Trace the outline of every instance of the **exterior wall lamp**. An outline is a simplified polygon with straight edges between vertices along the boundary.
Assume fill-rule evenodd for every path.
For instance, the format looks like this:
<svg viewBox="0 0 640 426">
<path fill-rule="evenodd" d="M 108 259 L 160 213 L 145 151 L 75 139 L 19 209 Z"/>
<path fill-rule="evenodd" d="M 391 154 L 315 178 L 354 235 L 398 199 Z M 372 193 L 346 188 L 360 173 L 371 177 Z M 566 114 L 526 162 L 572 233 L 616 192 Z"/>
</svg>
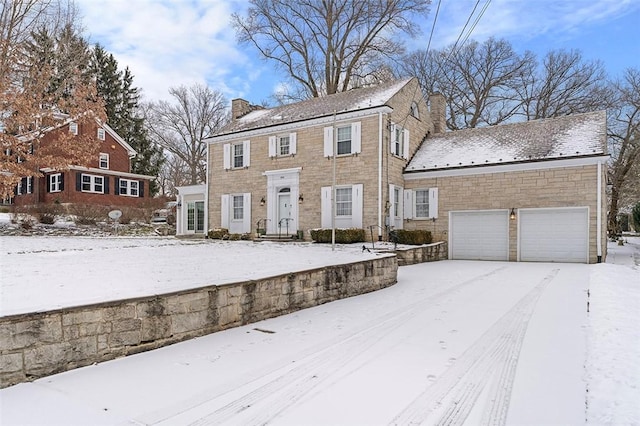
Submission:
<svg viewBox="0 0 640 426">
<path fill-rule="evenodd" d="M 516 219 L 516 215 L 515 210 L 514 208 L 511 208 L 510 215 L 509 214 L 510 220 L 514 220 Z"/>
<path fill-rule="evenodd" d="M 265 198 L 263 196 L 260 200 L 260 206 L 264 206 L 266 201 L 265 202 Z"/>
<path fill-rule="evenodd" d="M 298 198 L 299 205 L 300 204 L 302 204 L 304 200 L 303 195 L 304 194 L 300 194 Z"/>
</svg>

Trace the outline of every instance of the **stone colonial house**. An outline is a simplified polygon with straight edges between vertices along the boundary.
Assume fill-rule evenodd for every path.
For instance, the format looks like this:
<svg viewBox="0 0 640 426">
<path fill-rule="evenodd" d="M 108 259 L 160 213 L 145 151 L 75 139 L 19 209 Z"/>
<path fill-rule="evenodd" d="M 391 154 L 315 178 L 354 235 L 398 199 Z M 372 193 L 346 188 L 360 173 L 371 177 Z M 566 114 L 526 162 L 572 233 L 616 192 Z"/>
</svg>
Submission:
<svg viewBox="0 0 640 426">
<path fill-rule="evenodd" d="M 92 134 L 100 143 L 99 153 L 90 165 L 84 167 L 71 165 L 68 170 L 57 170 L 42 168 L 43 177 L 23 177 L 16 189 L 14 198 L 4 202 L 17 205 L 32 205 L 58 203 L 67 203 L 90 204 L 106 206 L 141 206 L 150 199 L 149 182 L 156 177 L 131 173 L 131 159 L 137 155 L 136 151 L 109 126 L 96 120 L 90 123 L 80 124 L 66 119 L 61 124 L 48 128 L 40 141 L 41 145 L 52 144 L 62 132 L 78 135 Z"/>
<path fill-rule="evenodd" d="M 445 101 L 441 94 L 431 95 L 427 104 L 416 79 L 407 79 L 268 109 L 251 105 L 243 99 L 232 100 L 232 123 L 208 140 L 208 185 L 195 191 L 183 188 L 178 200 L 184 199 L 178 234 L 203 232 L 208 229 L 225 228 L 234 233 L 297 235 L 309 240 L 308 230 L 318 228 L 362 228 L 372 239 L 387 239 L 391 229 L 429 229 L 437 240 L 447 241 L 450 259 L 598 262 L 606 255 L 605 163 L 606 115 L 602 112 L 445 133 Z M 332 189 L 335 185 L 335 208 L 332 202 Z"/>
</svg>

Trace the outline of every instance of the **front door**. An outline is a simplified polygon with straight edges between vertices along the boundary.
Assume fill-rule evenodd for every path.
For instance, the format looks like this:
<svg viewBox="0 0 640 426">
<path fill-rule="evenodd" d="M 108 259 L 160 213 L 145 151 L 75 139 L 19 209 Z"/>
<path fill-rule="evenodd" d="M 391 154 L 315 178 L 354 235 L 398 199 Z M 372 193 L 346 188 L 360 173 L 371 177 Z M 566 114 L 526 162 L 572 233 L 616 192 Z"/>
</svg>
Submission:
<svg viewBox="0 0 640 426">
<path fill-rule="evenodd" d="M 278 221 L 277 225 L 279 234 L 287 234 L 291 233 L 294 229 L 292 214 L 291 197 L 290 188 L 283 188 L 278 194 Z"/>
</svg>

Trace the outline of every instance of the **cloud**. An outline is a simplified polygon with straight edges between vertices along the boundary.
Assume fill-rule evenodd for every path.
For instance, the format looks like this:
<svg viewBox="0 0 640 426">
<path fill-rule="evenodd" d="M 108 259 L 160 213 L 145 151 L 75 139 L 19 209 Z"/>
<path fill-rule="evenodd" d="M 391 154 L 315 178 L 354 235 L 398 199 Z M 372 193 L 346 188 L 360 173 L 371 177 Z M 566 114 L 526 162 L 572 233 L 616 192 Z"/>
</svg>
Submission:
<svg viewBox="0 0 640 426">
<path fill-rule="evenodd" d="M 106 3 L 93 0 L 79 0 L 78 4 L 83 15 L 87 33 L 92 43 L 100 43 L 115 56 L 121 68 L 129 66 L 135 78 L 134 83 L 142 89 L 147 100 L 169 99 L 168 87 L 197 83 L 205 83 L 227 95 L 233 95 L 235 89 L 227 84 L 238 68 L 248 68 L 249 58 L 236 45 L 235 34 L 230 25 L 232 9 L 240 7 L 239 3 L 215 0 L 183 1 L 161 0 L 110 0 Z"/>
</svg>

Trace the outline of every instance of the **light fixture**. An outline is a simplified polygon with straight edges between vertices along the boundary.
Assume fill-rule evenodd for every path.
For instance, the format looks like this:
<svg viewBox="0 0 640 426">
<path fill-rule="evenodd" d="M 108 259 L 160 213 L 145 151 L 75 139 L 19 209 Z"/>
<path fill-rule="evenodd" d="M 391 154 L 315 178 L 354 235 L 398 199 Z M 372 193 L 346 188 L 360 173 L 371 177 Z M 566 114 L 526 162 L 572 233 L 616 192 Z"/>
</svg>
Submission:
<svg viewBox="0 0 640 426">
<path fill-rule="evenodd" d="M 511 208 L 510 216 L 509 216 L 511 220 L 515 220 L 516 219 L 516 215 L 515 210 L 514 208 Z"/>
<path fill-rule="evenodd" d="M 265 204 L 265 199 L 263 196 L 260 201 L 260 206 L 264 206 Z"/>
<path fill-rule="evenodd" d="M 304 200 L 303 195 L 304 194 L 300 194 L 298 198 L 299 205 L 300 204 L 302 204 Z"/>
</svg>

